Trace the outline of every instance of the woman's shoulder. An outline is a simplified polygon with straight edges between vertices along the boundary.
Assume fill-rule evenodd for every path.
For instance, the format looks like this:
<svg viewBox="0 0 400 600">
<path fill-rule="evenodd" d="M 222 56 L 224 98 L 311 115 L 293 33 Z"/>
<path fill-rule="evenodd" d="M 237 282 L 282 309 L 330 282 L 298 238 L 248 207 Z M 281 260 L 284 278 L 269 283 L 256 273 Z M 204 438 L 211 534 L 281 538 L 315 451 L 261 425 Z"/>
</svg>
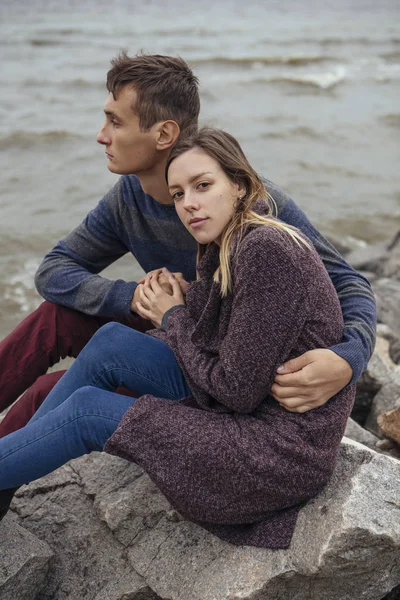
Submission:
<svg viewBox="0 0 400 600">
<path fill-rule="evenodd" d="M 278 226 L 266 224 L 252 227 L 247 230 L 240 243 L 239 254 L 243 255 L 257 255 L 267 253 L 270 258 L 275 256 L 280 257 L 286 257 L 297 262 L 300 257 L 309 258 L 314 252 L 312 244 L 307 238 L 300 233 L 295 237 L 291 235 L 291 232 L 280 227 L 280 222 L 277 220 Z"/>
</svg>

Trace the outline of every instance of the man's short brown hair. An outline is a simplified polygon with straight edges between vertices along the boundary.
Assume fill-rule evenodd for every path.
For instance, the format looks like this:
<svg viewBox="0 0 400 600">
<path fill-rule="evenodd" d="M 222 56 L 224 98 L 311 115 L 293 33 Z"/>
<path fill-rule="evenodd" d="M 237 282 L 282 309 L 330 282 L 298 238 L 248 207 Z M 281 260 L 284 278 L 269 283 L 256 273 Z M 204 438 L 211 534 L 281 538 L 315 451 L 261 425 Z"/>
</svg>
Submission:
<svg viewBox="0 0 400 600">
<path fill-rule="evenodd" d="M 144 131 L 149 130 L 155 123 L 166 120 L 173 120 L 179 125 L 181 132 L 196 130 L 200 108 L 200 103 L 197 78 L 184 60 L 180 58 L 161 55 L 151 55 L 140 53 L 132 57 L 128 56 L 125 50 L 110 62 L 112 66 L 107 75 L 107 89 L 116 98 L 119 91 L 127 85 L 136 91 L 137 100 L 133 109 L 139 118 L 139 126 Z"/>
</svg>

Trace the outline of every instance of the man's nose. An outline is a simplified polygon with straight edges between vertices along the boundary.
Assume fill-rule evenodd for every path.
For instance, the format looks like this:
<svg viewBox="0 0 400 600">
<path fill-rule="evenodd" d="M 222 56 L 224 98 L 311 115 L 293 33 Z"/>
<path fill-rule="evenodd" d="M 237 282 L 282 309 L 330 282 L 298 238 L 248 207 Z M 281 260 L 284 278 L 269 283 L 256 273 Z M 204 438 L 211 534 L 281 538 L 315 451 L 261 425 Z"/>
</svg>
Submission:
<svg viewBox="0 0 400 600">
<path fill-rule="evenodd" d="M 105 125 L 103 125 L 103 126 L 100 130 L 96 138 L 96 140 L 99 144 L 108 145 L 109 145 L 109 138 L 106 134 L 105 129 Z"/>
</svg>

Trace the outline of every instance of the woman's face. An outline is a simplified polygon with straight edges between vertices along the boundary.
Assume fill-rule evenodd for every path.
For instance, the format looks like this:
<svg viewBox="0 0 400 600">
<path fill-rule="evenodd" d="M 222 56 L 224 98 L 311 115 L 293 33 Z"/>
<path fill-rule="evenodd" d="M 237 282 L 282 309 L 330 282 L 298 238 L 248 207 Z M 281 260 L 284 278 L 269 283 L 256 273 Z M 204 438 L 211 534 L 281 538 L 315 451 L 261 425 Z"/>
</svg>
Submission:
<svg viewBox="0 0 400 600">
<path fill-rule="evenodd" d="M 217 161 L 200 149 L 194 148 L 181 155 L 172 161 L 168 173 L 168 186 L 180 219 L 199 244 L 207 244 L 213 241 L 220 245 L 222 233 L 234 213 L 234 207 L 238 198 L 244 196 L 245 192 L 244 188 L 231 181 L 224 172 Z"/>
</svg>

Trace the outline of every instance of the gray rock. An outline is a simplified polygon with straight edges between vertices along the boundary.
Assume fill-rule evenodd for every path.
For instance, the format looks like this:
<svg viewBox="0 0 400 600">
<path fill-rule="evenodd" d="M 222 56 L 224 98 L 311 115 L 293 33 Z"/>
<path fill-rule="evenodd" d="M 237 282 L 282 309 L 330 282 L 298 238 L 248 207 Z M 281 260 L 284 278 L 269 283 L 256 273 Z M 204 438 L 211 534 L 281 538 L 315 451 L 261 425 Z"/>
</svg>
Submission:
<svg viewBox="0 0 400 600">
<path fill-rule="evenodd" d="M 362 248 L 355 249 L 346 256 L 346 261 L 353 266 L 356 270 L 363 271 L 370 271 L 374 273 L 381 274 L 383 270 L 383 266 L 389 256 L 387 242 L 382 242 L 372 245 L 368 245 Z"/>
<path fill-rule="evenodd" d="M 396 408 L 400 407 L 400 381 L 397 372 L 394 372 L 389 375 L 387 380 L 380 390 L 373 399 L 370 411 L 365 423 L 365 427 L 378 435 L 380 433 L 378 421 L 378 416 L 393 410 Z"/>
<path fill-rule="evenodd" d="M 101 460 L 96 462 L 96 454 L 70 463 L 48 476 L 21 488 L 16 495 L 12 506 L 25 528 L 48 544 L 55 554 L 46 582 L 46 587 L 40 596 L 40 600 L 93 600 L 105 589 L 111 598 L 124 598 L 124 594 L 136 600 L 151 598 L 150 589 L 138 576 L 127 561 L 125 547 L 119 543 L 105 523 L 99 519 L 93 503 L 94 494 L 86 492 L 76 465 L 82 463 L 82 469 L 87 470 L 89 464 L 92 469 L 91 479 L 98 477 L 100 491 L 118 485 L 119 475 L 122 483 L 130 478 L 128 474 L 125 478 L 123 472 L 132 465 L 123 461 L 108 461 L 108 474 L 101 474 Z"/>
<path fill-rule="evenodd" d="M 400 281 L 387 278 L 379 278 L 373 282 L 372 287 L 377 301 L 378 319 L 381 322 L 389 326 L 396 337 L 400 337 Z"/>
<path fill-rule="evenodd" d="M 351 417 L 363 426 L 370 412 L 374 399 L 390 378 L 391 371 L 385 359 L 378 350 L 375 350 L 369 362 L 367 369 L 357 382 L 356 396 L 354 406 Z"/>
<path fill-rule="evenodd" d="M 105 454 L 95 454 L 73 461 L 53 474 L 20 490 L 12 506 L 25 527 L 47 542 L 55 554 L 40 600 L 217 600 L 348 600 L 378 600 L 400 582 L 400 522 L 398 518 L 400 490 L 400 462 L 348 440 L 343 440 L 337 467 L 331 481 L 322 494 L 310 502 L 301 510 L 292 543 L 288 550 L 275 551 L 229 545 L 196 525 L 182 519 L 172 508 L 139 467 Z"/>
<path fill-rule="evenodd" d="M 378 454 L 354 442 L 346 440 L 343 444 L 340 459 L 334 476 L 324 492 L 301 511 L 291 547 L 286 551 L 272 551 L 245 547 L 239 548 L 226 544 L 195 525 L 185 521 L 171 522 L 164 516 L 154 528 L 142 532 L 131 546 L 127 554 L 132 565 L 161 597 L 173 600 L 213 600 L 238 599 L 353 600 L 358 597 L 367 600 L 378 600 L 400 581 L 400 522 L 398 518 L 398 500 L 400 492 L 400 462 Z"/>
<path fill-rule="evenodd" d="M 400 282 L 400 230 L 394 237 L 390 243 L 388 247 L 388 257 L 383 266 L 383 273 L 382 273 L 384 277 L 390 277 L 396 279 Z"/>
<path fill-rule="evenodd" d="M 362 427 L 355 421 L 353 419 L 349 418 L 346 426 L 345 435 L 348 438 L 366 446 L 376 451 L 376 445 L 379 441 L 379 437 L 368 431 Z"/>
<path fill-rule="evenodd" d="M 32 600 L 43 590 L 49 566 L 53 553 L 48 545 L 17 524 L 9 515 L 0 523 L 0 600 Z"/>
</svg>

